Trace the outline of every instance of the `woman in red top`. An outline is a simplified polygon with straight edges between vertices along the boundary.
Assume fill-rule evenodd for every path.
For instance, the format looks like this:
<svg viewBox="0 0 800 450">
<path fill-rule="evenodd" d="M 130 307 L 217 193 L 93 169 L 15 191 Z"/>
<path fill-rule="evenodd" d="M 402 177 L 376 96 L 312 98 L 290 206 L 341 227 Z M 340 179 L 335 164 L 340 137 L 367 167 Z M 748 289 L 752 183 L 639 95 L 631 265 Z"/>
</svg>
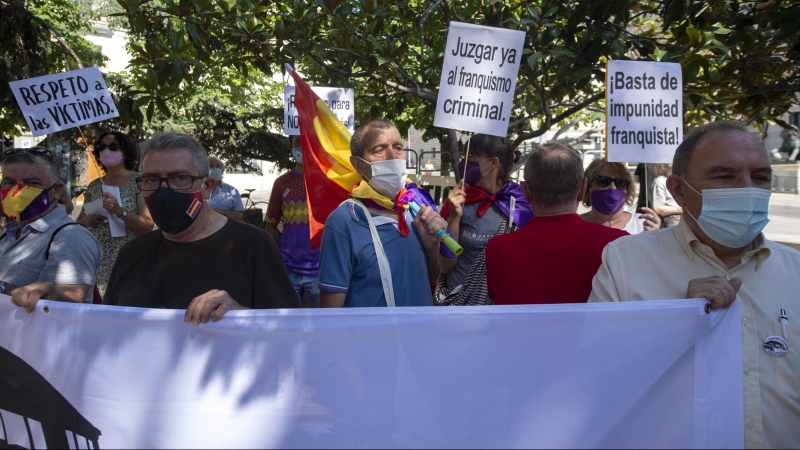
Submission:
<svg viewBox="0 0 800 450">
<path fill-rule="evenodd" d="M 448 220 L 449 229 L 464 250 L 461 255 L 446 262 L 434 296 L 434 302 L 438 305 L 464 305 L 487 304 L 488 300 L 485 277 L 484 250 L 490 238 L 502 233 L 507 233 L 527 224 L 532 214 L 530 207 L 519 185 L 509 179 L 515 164 L 519 160 L 520 152 L 513 150 L 505 138 L 479 134 L 472 137 L 469 142 L 469 160 L 462 159 L 458 167 L 463 179 L 461 183 L 450 191 L 447 201 L 442 209 L 442 217 Z"/>
</svg>

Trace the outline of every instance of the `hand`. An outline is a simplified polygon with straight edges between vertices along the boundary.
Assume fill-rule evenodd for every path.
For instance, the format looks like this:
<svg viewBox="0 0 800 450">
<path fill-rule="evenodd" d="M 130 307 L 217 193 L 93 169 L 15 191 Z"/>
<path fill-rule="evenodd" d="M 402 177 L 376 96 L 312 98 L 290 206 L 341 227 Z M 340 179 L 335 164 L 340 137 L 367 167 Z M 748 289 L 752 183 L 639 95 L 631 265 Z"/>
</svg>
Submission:
<svg viewBox="0 0 800 450">
<path fill-rule="evenodd" d="M 52 283 L 44 282 L 35 282 L 29 285 L 16 288 L 10 292 L 11 298 L 11 302 L 16 306 L 24 308 L 29 313 L 33 312 L 38 301 L 43 298 L 55 298 L 57 294 L 55 287 Z"/>
<path fill-rule="evenodd" d="M 723 277 L 715 276 L 710 277 L 690 280 L 687 290 L 687 298 L 704 298 L 711 301 L 712 309 L 717 309 L 727 307 L 734 301 L 736 295 L 742 284 L 742 279 L 734 277 L 729 280 Z"/>
<path fill-rule="evenodd" d="M 208 323 L 209 319 L 213 322 L 219 321 L 227 311 L 234 310 L 247 309 L 238 304 L 226 291 L 220 290 L 212 290 L 193 299 L 185 313 L 184 322 L 190 322 L 197 327 L 200 323 Z"/>
<path fill-rule="evenodd" d="M 96 228 L 97 226 L 106 224 L 108 220 L 106 216 L 95 214 L 91 215 L 86 215 L 77 222 L 90 229 Z"/>
<path fill-rule="evenodd" d="M 449 219 L 460 219 L 463 213 L 463 207 L 466 201 L 466 195 L 463 189 L 463 180 L 458 184 L 450 191 L 448 197 L 448 201 L 450 204 L 450 209 L 451 211 Z"/>
<path fill-rule="evenodd" d="M 645 214 L 640 215 L 640 219 L 644 219 L 643 227 L 645 231 L 651 231 L 659 229 L 661 226 L 661 220 L 659 216 L 651 209 L 646 207 L 641 207 Z M 656 222 L 652 221 L 648 219 L 654 219 Z"/>
<path fill-rule="evenodd" d="M 119 205 L 115 196 L 109 193 L 103 193 L 103 208 L 110 213 L 118 217 L 122 215 L 124 209 Z"/>
<path fill-rule="evenodd" d="M 448 223 L 429 206 L 422 205 L 418 213 L 414 219 L 414 224 L 418 231 L 424 248 L 428 251 L 438 251 L 439 245 L 439 239 L 436 232 L 441 229 L 446 229 Z"/>
</svg>

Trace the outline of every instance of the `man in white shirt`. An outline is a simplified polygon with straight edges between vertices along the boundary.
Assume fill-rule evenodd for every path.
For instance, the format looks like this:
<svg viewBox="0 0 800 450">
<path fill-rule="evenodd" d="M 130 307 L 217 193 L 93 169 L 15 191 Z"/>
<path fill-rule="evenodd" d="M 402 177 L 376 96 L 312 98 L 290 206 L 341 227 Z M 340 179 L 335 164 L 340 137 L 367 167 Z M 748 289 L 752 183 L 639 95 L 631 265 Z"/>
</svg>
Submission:
<svg viewBox="0 0 800 450">
<path fill-rule="evenodd" d="M 728 122 L 715 122 L 693 130 L 677 149 L 667 187 L 683 210 L 681 223 L 674 227 L 620 239 L 608 244 L 603 253 L 603 262 L 593 281 L 593 290 L 588 302 L 699 298 L 709 299 L 713 308 L 728 307 L 736 298 L 741 303 L 742 329 L 745 429 L 744 441 L 747 448 L 800 448 L 800 295 L 800 252 L 765 239 L 761 231 L 768 221 L 767 211 L 771 187 L 770 161 L 760 140 L 747 132 L 742 124 Z M 781 356 L 774 356 L 765 349 L 764 340 L 771 335 L 783 336 L 780 321 L 781 310 L 785 310 L 789 318 L 787 331 L 788 352 Z"/>
</svg>

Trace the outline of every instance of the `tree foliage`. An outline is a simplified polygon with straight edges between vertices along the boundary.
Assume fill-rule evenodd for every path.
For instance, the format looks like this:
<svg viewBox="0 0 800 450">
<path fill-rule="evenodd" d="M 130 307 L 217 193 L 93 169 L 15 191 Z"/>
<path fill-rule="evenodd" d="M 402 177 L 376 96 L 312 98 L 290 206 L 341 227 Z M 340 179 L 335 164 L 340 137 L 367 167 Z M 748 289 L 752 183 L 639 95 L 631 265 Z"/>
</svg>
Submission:
<svg viewBox="0 0 800 450">
<path fill-rule="evenodd" d="M 95 31 L 85 13 L 85 5 L 73 0 L 0 0 L 0 132 L 13 135 L 19 135 L 25 123 L 7 82 L 94 65 L 103 65 L 104 57 L 92 43 L 85 39 L 85 34 Z"/>
</svg>

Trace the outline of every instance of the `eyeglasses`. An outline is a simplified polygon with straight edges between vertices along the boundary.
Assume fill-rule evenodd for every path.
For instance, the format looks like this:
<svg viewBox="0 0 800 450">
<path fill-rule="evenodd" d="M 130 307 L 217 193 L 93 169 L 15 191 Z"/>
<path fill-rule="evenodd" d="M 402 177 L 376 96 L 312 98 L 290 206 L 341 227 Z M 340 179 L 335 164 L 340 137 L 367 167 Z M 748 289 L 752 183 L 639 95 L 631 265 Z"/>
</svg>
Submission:
<svg viewBox="0 0 800 450">
<path fill-rule="evenodd" d="M 597 175 L 591 180 L 596 183 L 598 187 L 605 188 L 611 185 L 612 180 L 618 190 L 627 190 L 632 181 L 626 179 L 614 178 L 613 179 L 609 177 L 601 175 Z"/>
<path fill-rule="evenodd" d="M 207 178 L 204 176 L 195 176 L 178 174 L 165 177 L 145 176 L 136 178 L 138 188 L 142 191 L 154 191 L 161 187 L 162 183 L 166 181 L 167 186 L 169 189 L 178 191 L 191 189 L 195 180 Z"/>
<path fill-rule="evenodd" d="M 95 146 L 98 152 L 100 152 L 106 149 L 110 150 L 111 151 L 115 151 L 119 150 L 120 146 L 117 142 L 113 142 L 109 144 L 101 143 L 95 145 Z"/>
<path fill-rule="evenodd" d="M 42 157 L 46 157 L 53 161 L 54 161 L 53 153 L 48 149 L 44 147 L 34 147 L 30 148 L 14 148 L 8 150 L 3 153 L 3 158 L 17 154 L 22 153 L 28 153 L 35 156 Z"/>
</svg>

